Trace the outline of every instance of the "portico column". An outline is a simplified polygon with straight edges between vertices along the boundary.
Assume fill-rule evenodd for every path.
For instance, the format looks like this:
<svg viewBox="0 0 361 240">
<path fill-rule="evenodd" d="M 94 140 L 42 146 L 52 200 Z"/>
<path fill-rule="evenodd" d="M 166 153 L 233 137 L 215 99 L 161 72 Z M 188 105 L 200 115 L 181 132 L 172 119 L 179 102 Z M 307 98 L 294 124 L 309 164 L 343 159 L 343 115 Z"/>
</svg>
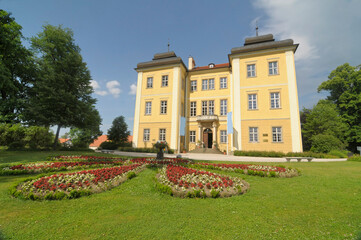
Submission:
<svg viewBox="0 0 361 240">
<path fill-rule="evenodd" d="M 217 143 L 217 133 L 216 124 L 217 126 L 216 122 L 213 122 L 213 129 L 214 137 L 213 141 L 216 141 Z M 213 144 L 214 146 L 216 145 L 214 144 Z"/>
<path fill-rule="evenodd" d="M 202 144 L 202 125 L 200 124 L 198 124 L 199 132 L 198 139 Z M 202 145 L 203 144 L 199 145 L 202 146 Z"/>
</svg>

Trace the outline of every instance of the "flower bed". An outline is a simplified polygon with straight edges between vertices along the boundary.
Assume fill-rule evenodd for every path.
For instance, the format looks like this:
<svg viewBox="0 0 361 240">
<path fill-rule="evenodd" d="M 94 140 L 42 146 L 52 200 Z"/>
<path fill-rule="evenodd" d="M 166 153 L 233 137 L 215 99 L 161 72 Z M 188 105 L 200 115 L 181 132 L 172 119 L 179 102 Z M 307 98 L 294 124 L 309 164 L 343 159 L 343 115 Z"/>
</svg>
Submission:
<svg viewBox="0 0 361 240">
<path fill-rule="evenodd" d="M 101 161 L 110 160 L 108 161 L 117 160 L 125 160 L 128 158 L 120 157 L 111 157 L 93 156 L 74 155 L 64 155 L 60 156 L 54 156 L 48 157 L 48 159 L 46 160 L 53 161 Z"/>
<path fill-rule="evenodd" d="M 133 165 L 120 166 L 109 168 L 82 171 L 74 173 L 59 174 L 48 176 L 38 178 L 26 181 L 18 185 L 11 190 L 12 195 L 16 197 L 21 196 L 27 199 L 37 200 L 42 199 L 51 200 L 55 199 L 57 200 L 69 198 L 74 198 L 104 191 L 119 185 L 127 179 L 127 174 L 131 172 L 139 172 L 144 168 L 144 164 L 131 164 Z M 129 174 L 128 178 L 134 177 L 134 174 Z"/>
<path fill-rule="evenodd" d="M 246 192 L 250 185 L 245 181 L 239 178 L 223 176 L 212 173 L 174 165 L 169 165 L 162 168 L 157 176 L 159 184 L 156 186 L 162 191 L 180 197 L 199 197 L 203 198 L 207 197 L 211 197 L 215 198 L 220 197 L 228 197 Z"/>
<path fill-rule="evenodd" d="M 191 165 L 193 167 L 200 168 L 215 169 L 220 170 L 237 172 L 243 174 L 260 176 L 265 177 L 291 177 L 298 176 L 301 174 L 300 173 L 297 169 L 281 167 L 277 166 L 257 165 L 249 164 L 225 164 L 205 163 L 195 163 Z"/>
<path fill-rule="evenodd" d="M 105 167 L 109 167 L 119 165 L 121 165 L 125 162 L 122 160 L 118 160 L 116 161 L 92 161 L 70 162 L 42 162 L 38 163 L 22 164 L 11 166 L 5 167 L 0 170 L 0 175 L 14 175 L 18 174 L 37 173 L 57 171 L 73 170 L 78 169 L 88 168 L 95 167 L 100 168 Z"/>
</svg>

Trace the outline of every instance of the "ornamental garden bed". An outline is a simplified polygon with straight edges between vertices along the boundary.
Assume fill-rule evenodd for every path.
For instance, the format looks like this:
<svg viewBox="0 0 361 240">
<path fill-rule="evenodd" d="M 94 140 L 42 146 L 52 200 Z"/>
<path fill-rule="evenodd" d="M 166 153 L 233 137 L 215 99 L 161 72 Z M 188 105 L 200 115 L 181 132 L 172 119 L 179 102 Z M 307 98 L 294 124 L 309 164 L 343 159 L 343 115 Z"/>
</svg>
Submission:
<svg viewBox="0 0 361 240">
<path fill-rule="evenodd" d="M 49 172 L 62 171 L 81 169 L 88 168 L 98 168 L 109 167 L 118 165 L 122 165 L 126 162 L 122 160 L 117 160 L 115 161 L 91 161 L 69 162 L 47 162 L 33 163 L 25 164 L 11 165 L 4 167 L 0 169 L 0 175 L 16 175 L 20 174 L 39 173 Z"/>
<path fill-rule="evenodd" d="M 205 198 L 210 197 L 214 198 L 221 197 L 229 197 L 245 193 L 250 187 L 249 183 L 240 178 L 224 176 L 205 171 L 201 171 L 181 166 L 171 165 L 167 165 L 162 168 L 156 176 L 157 184 L 157 188 L 161 191 L 169 194 L 173 196 L 184 198 L 185 197 L 194 197 Z"/>
<path fill-rule="evenodd" d="M 227 164 L 205 163 L 194 163 L 189 166 L 194 168 L 205 169 L 212 169 L 226 171 L 230 171 L 243 174 L 250 175 L 265 177 L 294 177 L 300 175 L 300 171 L 294 168 L 288 168 L 281 166 L 256 165 L 252 164 Z"/>
<path fill-rule="evenodd" d="M 49 176 L 44 176 L 25 180 L 24 182 L 15 185 L 10 189 L 10 193 L 15 197 L 21 197 L 25 199 L 38 200 L 56 200 L 76 198 L 105 191 L 117 186 L 128 179 L 133 178 L 139 171 L 143 170 L 145 165 L 137 163 L 137 164 L 92 170 L 81 171 L 73 173 L 57 174 Z"/>
<path fill-rule="evenodd" d="M 128 159 L 129 158 L 121 157 L 111 157 L 105 156 L 107 157 L 99 156 L 94 156 L 76 155 L 62 155 L 58 156 L 51 156 L 46 159 L 49 161 L 106 161 L 104 160 L 113 161 L 117 160 L 122 161 L 122 160 L 124 161 Z"/>
</svg>

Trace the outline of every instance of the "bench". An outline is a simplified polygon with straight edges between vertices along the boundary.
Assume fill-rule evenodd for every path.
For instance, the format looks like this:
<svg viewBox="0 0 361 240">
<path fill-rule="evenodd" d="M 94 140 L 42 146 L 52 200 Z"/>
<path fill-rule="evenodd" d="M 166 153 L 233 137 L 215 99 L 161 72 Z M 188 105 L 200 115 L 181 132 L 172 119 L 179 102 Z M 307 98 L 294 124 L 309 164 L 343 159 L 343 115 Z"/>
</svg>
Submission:
<svg viewBox="0 0 361 240">
<path fill-rule="evenodd" d="M 114 153 L 114 150 L 108 150 L 104 149 L 100 151 L 103 153 Z"/>
<path fill-rule="evenodd" d="M 305 159 L 309 161 L 307 162 L 311 162 L 313 158 L 314 157 L 286 157 L 287 162 L 290 162 L 290 160 L 295 159 L 297 159 L 298 162 L 301 162 L 302 159 Z"/>
</svg>

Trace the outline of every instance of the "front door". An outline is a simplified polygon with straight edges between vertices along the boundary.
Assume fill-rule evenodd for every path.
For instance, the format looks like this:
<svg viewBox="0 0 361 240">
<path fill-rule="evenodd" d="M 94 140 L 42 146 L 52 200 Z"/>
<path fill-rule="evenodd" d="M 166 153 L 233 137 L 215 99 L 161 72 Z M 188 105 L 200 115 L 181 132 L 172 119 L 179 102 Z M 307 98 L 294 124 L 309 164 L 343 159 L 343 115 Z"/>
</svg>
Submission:
<svg viewBox="0 0 361 240">
<path fill-rule="evenodd" d="M 207 148 L 212 148 L 212 144 L 213 138 L 212 130 L 208 128 L 204 130 L 203 135 L 203 139 L 204 147 Z"/>
</svg>

